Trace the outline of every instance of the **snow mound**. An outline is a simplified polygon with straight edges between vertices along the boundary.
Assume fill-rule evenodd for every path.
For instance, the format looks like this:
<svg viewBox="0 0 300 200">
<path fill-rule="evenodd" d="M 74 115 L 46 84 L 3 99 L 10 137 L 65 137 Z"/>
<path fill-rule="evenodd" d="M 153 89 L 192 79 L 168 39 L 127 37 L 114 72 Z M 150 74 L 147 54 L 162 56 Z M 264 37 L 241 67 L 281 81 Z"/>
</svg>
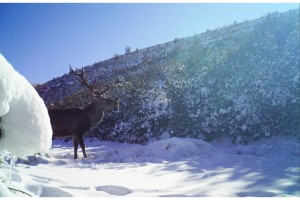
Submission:
<svg viewBox="0 0 300 200">
<path fill-rule="evenodd" d="M 47 152 L 51 147 L 52 139 L 52 131 L 47 109 L 43 101 L 29 82 L 24 77 L 14 70 L 11 64 L 8 63 L 4 57 L 0 53 L 0 119 L 1 117 L 0 126 L 2 130 L 2 137 L 0 140 L 0 155 L 8 151 L 17 156 L 23 157 L 23 156 L 41 152 Z"/>
<path fill-rule="evenodd" d="M 148 145 L 145 149 L 145 153 L 147 156 L 151 156 L 162 159 L 170 161 L 175 161 L 179 160 L 183 158 L 188 158 L 203 155 L 201 156 L 210 155 L 214 152 L 214 149 L 212 145 L 204 141 L 199 139 L 185 138 L 181 138 L 173 137 L 173 138 L 156 141 Z"/>
</svg>

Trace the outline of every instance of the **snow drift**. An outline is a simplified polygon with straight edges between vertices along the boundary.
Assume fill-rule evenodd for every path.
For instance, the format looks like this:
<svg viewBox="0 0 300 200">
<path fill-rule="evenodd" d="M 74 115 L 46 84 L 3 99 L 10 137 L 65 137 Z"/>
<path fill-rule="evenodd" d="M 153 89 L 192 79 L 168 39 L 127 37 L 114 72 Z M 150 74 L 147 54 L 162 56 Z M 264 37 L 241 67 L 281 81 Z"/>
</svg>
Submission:
<svg viewBox="0 0 300 200">
<path fill-rule="evenodd" d="M 46 107 L 43 101 L 35 90 L 31 85 L 24 77 L 14 70 L 11 64 L 8 63 L 4 57 L 0 53 L 0 119 L 1 117 L 0 128 L 3 130 L 0 142 L 0 155 L 8 151 L 17 156 L 23 156 L 41 152 L 45 152 L 50 149 L 52 142 L 52 131 L 50 121 Z"/>
</svg>

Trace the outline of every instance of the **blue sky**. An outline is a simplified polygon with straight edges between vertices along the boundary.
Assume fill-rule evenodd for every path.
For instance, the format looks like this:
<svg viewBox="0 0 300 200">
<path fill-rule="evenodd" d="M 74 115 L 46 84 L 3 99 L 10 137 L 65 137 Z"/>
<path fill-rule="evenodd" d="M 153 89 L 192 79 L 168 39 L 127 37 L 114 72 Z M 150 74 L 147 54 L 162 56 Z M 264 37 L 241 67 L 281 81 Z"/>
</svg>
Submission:
<svg viewBox="0 0 300 200">
<path fill-rule="evenodd" d="M 147 47 L 203 32 L 208 29 L 213 29 L 231 24 L 235 21 L 240 22 L 257 18 L 267 13 L 276 11 L 280 12 L 298 8 L 300 4 L 290 3 L 286 4 L 272 3 L 262 4 L 254 3 L 250 4 L 220 3 L 209 4 L 201 3 L 180 4 L 176 3 L 161 4 L 129 3 L 92 3 L 88 4 L 78 3 L 39 4 L 33 3 L 19 4 L 21 3 L 8 4 L 0 3 L 0 53 L 23 75 L 32 83 L 42 83 L 64 74 L 69 70 L 68 65 L 70 64 L 74 67 L 84 66 L 113 57 L 114 54 L 124 54 L 126 45 L 134 50 L 137 48 L 141 49 Z"/>
</svg>

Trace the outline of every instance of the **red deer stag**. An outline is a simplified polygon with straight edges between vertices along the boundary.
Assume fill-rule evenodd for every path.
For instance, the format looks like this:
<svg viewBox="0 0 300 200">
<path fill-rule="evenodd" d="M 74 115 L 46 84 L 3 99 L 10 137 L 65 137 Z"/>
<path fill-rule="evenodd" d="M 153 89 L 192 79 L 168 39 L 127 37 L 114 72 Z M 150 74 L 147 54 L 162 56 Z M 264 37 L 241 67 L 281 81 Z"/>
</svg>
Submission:
<svg viewBox="0 0 300 200">
<path fill-rule="evenodd" d="M 90 105 L 83 109 L 77 108 L 52 110 L 48 110 L 49 115 L 53 132 L 53 137 L 64 137 L 73 136 L 74 152 L 74 159 L 77 159 L 78 142 L 80 144 L 84 157 L 87 158 L 83 136 L 86 131 L 92 127 L 100 123 L 104 116 L 104 111 L 120 106 L 118 102 L 110 99 L 105 99 L 102 95 L 109 89 L 108 85 L 104 90 L 100 92 L 95 89 L 96 81 L 91 85 L 87 82 L 87 78 L 85 78 L 83 68 L 80 73 L 76 68 L 75 72 L 70 65 L 70 73 L 75 75 L 79 77 L 80 83 L 87 87 L 92 93 L 94 100 Z"/>
</svg>

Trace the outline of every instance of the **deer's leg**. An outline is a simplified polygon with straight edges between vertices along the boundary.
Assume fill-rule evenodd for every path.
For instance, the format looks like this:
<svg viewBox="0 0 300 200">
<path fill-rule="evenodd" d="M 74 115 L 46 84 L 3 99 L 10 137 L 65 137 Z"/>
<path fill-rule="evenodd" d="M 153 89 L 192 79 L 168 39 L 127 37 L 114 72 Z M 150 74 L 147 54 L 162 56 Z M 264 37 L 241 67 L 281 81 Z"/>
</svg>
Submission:
<svg viewBox="0 0 300 200">
<path fill-rule="evenodd" d="M 80 144 L 84 157 L 84 158 L 88 158 L 87 157 L 85 150 L 85 146 L 83 138 L 83 134 L 78 134 L 77 136 L 79 144 Z"/>
<path fill-rule="evenodd" d="M 73 138 L 74 152 L 74 159 L 77 159 L 77 155 L 78 145 L 78 139 L 76 135 L 74 135 Z"/>
</svg>

